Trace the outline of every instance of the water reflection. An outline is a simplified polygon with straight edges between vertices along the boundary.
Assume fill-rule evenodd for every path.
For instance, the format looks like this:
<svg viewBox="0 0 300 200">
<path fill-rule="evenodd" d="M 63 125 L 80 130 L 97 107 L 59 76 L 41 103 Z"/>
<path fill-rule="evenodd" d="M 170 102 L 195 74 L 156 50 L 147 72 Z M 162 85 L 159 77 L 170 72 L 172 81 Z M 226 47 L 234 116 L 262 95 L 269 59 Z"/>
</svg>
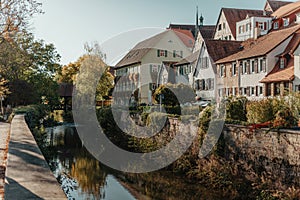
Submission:
<svg viewBox="0 0 300 200">
<path fill-rule="evenodd" d="M 50 167 L 54 174 L 61 184 L 63 189 L 68 197 L 68 199 L 119 199 L 123 199 L 127 200 L 136 199 L 123 187 L 122 187 L 115 177 L 107 172 L 107 170 L 97 160 L 92 157 L 82 145 L 74 126 L 59 126 L 61 127 L 50 128 L 46 130 L 48 134 L 47 141 L 49 153 L 47 157 Z"/>
<path fill-rule="evenodd" d="M 50 166 L 54 174 L 61 184 L 63 189 L 67 195 L 69 199 L 78 199 L 125 200 L 139 199 L 143 200 L 154 199 L 169 199 L 167 200 L 184 199 L 232 199 L 233 197 L 220 191 L 212 191 L 204 186 L 202 186 L 195 182 L 190 182 L 184 177 L 177 176 L 171 172 L 163 171 L 144 174 L 128 174 L 115 172 L 102 165 L 90 155 L 81 143 L 74 126 L 63 126 L 47 129 L 48 136 L 47 141 L 48 146 L 46 156 Z"/>
</svg>

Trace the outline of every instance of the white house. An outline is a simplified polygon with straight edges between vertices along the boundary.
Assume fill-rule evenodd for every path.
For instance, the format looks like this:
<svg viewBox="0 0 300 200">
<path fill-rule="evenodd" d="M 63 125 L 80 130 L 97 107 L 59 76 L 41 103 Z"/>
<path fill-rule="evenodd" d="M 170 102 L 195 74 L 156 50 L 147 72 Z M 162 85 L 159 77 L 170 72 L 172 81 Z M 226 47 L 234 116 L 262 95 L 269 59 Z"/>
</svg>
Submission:
<svg viewBox="0 0 300 200">
<path fill-rule="evenodd" d="M 169 62 L 172 68 L 172 63 L 175 63 L 179 61 L 183 58 L 191 54 L 191 50 L 194 44 L 194 38 L 190 30 L 170 29 L 161 33 L 139 43 L 128 53 L 123 57 L 119 63 L 115 66 L 117 83 L 115 88 L 114 95 L 122 97 L 127 96 L 128 92 L 133 93 L 136 88 L 139 88 L 138 95 L 134 97 L 141 103 L 152 104 L 152 92 L 156 89 L 162 65 Z M 117 102 L 121 104 L 125 102 Z M 117 101 L 118 97 L 114 100 Z"/>
<path fill-rule="evenodd" d="M 204 40 L 201 48 L 199 52 L 199 56 L 197 60 L 197 64 L 195 70 L 193 71 L 194 79 L 194 88 L 196 91 L 197 97 L 203 99 L 208 100 L 212 100 L 216 99 L 217 95 L 218 88 L 216 78 L 217 80 L 217 71 L 215 62 L 220 59 L 235 53 L 239 51 L 240 44 L 242 43 L 237 41 L 215 40 Z"/>
<path fill-rule="evenodd" d="M 266 35 L 272 27 L 272 18 L 267 16 L 255 16 L 247 15 L 247 17 L 243 20 L 236 23 L 236 40 L 240 41 L 244 41 L 251 38 L 256 39 L 260 36 L 262 35 Z"/>
<path fill-rule="evenodd" d="M 236 23 L 240 21 L 245 19 L 247 15 L 260 16 L 264 16 L 264 11 L 260 10 L 237 9 L 234 8 L 222 8 L 219 15 L 216 26 L 214 35 L 214 39 L 219 40 L 217 39 L 226 40 L 236 40 Z"/>
</svg>

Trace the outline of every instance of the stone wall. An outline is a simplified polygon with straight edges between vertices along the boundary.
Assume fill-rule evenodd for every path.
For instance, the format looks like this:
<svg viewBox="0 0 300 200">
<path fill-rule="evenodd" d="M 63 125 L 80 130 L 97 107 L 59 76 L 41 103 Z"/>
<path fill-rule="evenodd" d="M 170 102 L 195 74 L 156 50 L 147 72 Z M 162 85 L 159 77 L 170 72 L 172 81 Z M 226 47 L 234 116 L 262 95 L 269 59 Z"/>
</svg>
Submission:
<svg viewBox="0 0 300 200">
<path fill-rule="evenodd" d="M 254 169 L 257 174 L 266 176 L 272 179 L 277 180 L 284 184 L 285 183 L 300 185 L 300 131 L 283 130 L 277 131 L 269 131 L 265 129 L 250 131 L 250 129 L 244 126 L 228 125 L 224 128 L 225 150 L 225 157 L 231 160 L 243 163 Z"/>
</svg>

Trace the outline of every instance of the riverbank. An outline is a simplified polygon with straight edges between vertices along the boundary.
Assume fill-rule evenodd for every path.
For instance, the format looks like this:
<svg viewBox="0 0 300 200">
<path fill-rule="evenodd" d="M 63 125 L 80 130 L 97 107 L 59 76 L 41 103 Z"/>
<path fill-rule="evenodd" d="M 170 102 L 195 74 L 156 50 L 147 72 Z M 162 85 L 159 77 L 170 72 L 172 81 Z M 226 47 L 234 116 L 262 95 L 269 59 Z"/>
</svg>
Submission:
<svg viewBox="0 0 300 200">
<path fill-rule="evenodd" d="M 26 123 L 23 115 L 16 115 L 12 121 L 11 126 L 6 168 L 5 179 L 6 179 L 5 186 L 5 199 L 67 199 L 59 184 L 53 175 L 48 165 L 35 140 Z"/>
<path fill-rule="evenodd" d="M 4 193 L 5 179 L 6 163 L 7 159 L 8 145 L 10 128 L 10 124 L 8 123 L 6 123 L 0 122 L 0 199 L 4 199 Z"/>
</svg>

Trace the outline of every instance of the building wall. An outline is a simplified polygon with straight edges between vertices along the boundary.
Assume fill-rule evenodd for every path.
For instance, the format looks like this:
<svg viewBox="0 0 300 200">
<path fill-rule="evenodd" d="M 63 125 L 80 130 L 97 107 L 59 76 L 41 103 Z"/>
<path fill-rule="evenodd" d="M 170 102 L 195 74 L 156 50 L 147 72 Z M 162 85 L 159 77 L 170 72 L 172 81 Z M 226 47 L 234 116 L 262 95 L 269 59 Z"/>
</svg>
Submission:
<svg viewBox="0 0 300 200">
<path fill-rule="evenodd" d="M 195 78 L 195 82 L 197 80 L 205 79 L 205 80 L 209 79 L 213 79 L 214 81 L 214 85 L 213 89 L 207 90 L 196 90 L 196 92 L 197 96 L 205 99 L 209 99 L 212 100 L 216 98 L 216 92 L 217 84 L 216 75 L 214 69 L 216 66 L 213 61 L 210 57 L 204 44 L 202 46 L 199 57 L 200 58 L 208 57 L 208 68 L 202 69 L 200 68 L 200 64 L 202 63 L 198 63 L 198 66 L 196 66 L 199 71 L 199 72 Z"/>
<path fill-rule="evenodd" d="M 232 76 L 231 72 L 232 64 L 233 63 L 224 63 L 226 64 L 217 65 L 217 89 L 219 90 L 218 92 L 220 96 L 226 96 L 232 94 L 237 92 L 233 92 L 232 88 L 238 88 L 239 86 L 239 76 L 237 75 Z M 225 66 L 225 71 L 226 75 L 222 77 L 221 75 L 220 77 L 221 67 L 224 66 Z M 227 90 L 229 91 L 226 91 Z"/>
<path fill-rule="evenodd" d="M 263 17 L 253 17 L 237 22 L 236 30 L 237 40 L 240 41 L 244 41 L 250 38 L 255 38 L 255 30 L 256 32 L 255 28 L 259 28 L 260 27 L 256 27 L 256 23 L 262 23 L 264 27 L 263 29 L 259 29 L 258 32 L 259 33 L 256 37 L 262 35 L 266 35 L 271 28 L 272 24 L 272 20 L 271 18 Z M 250 28 L 248 25 L 248 31 L 246 27 L 248 23 L 249 25 L 250 23 Z"/>
<path fill-rule="evenodd" d="M 152 93 L 151 88 L 156 89 L 152 87 L 147 83 L 156 84 L 159 79 L 158 75 L 163 62 L 178 62 L 183 58 L 189 56 L 191 52 L 183 43 L 177 36 L 174 32 L 170 31 L 159 41 L 158 41 L 156 45 L 142 58 L 142 62 L 140 78 L 141 85 L 145 85 L 141 89 L 140 95 L 141 103 L 151 104 L 152 103 L 151 97 Z M 167 50 L 167 57 L 163 56 L 158 57 L 157 49 L 163 50 Z M 179 52 L 181 51 L 183 52 L 182 57 L 177 57 L 179 56 L 174 57 L 173 54 L 174 49 Z M 158 65 L 157 72 L 151 71 L 151 65 Z"/>
<path fill-rule="evenodd" d="M 294 55 L 294 72 L 295 78 L 293 82 L 294 87 L 293 90 L 296 90 L 295 86 L 300 85 L 300 55 Z M 298 88 L 297 89 L 298 91 Z"/>
<path fill-rule="evenodd" d="M 229 26 L 225 16 L 222 10 L 222 13 L 221 13 L 219 21 L 217 23 L 216 29 L 214 37 L 214 39 L 217 39 L 226 40 L 227 37 L 227 40 L 235 40 L 235 39 L 232 34 Z M 221 29 L 219 29 L 219 26 L 221 26 Z"/>
</svg>

